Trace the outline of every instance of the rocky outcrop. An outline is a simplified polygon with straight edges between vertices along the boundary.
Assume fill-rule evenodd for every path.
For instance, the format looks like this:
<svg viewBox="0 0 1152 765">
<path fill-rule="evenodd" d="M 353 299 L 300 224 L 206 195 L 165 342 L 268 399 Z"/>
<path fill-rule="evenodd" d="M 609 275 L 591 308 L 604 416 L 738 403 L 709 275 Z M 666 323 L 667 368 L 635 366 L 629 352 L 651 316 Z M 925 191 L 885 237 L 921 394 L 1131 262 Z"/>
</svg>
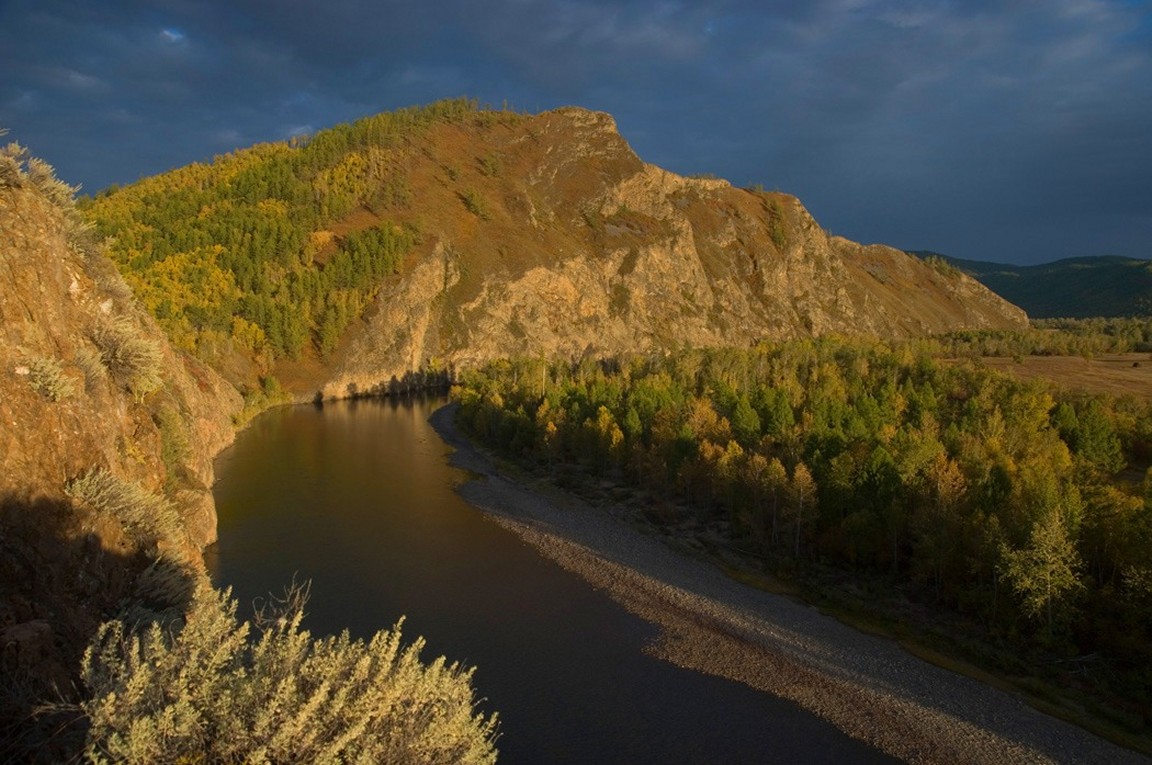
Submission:
<svg viewBox="0 0 1152 765">
<path fill-rule="evenodd" d="M 54 199 L 14 172 L 0 184 L 0 439 L 0 673 L 6 680 L 0 695 L 0 753 L 8 752 L 5 724 L 30 720 L 30 707 L 70 687 L 78 658 L 96 625 L 115 611 L 136 585 L 137 574 L 161 554 L 197 567 L 199 549 L 215 539 L 216 521 L 211 495 L 212 459 L 233 437 L 232 415 L 240 409 L 240 396 L 213 371 L 171 348 L 151 317 L 139 308 L 110 261 L 89 240 L 66 200 Z M 141 544 L 128 519 L 69 496 L 70 483 L 97 470 L 175 510 L 177 535 Z"/>
<path fill-rule="evenodd" d="M 160 494 L 167 489 L 184 509 L 192 542 L 200 547 L 216 539 L 211 508 L 212 459 L 233 437 L 232 417 L 242 404 L 236 391 L 208 367 L 172 349 L 152 318 L 138 307 L 115 269 L 67 214 L 31 187 L 0 189 L 0 269 L 5 287 L 0 293 L 0 416 L 6 426 L 0 431 L 0 493 L 13 500 L 62 497 L 65 483 L 94 468 L 102 468 Z"/>
<path fill-rule="evenodd" d="M 331 366 L 321 394 L 332 397 L 376 390 L 418 368 L 471 365 L 508 355 L 572 356 L 663 350 L 687 346 L 749 345 L 762 340 L 833 334 L 908 337 L 968 328 L 1012 328 L 1026 326 L 1026 315 L 963 274 L 939 271 L 900 251 L 879 245 L 863 246 L 826 233 L 794 196 L 735 188 L 723 180 L 684 178 L 641 161 L 618 133 L 610 116 L 578 109 L 564 109 L 463 136 L 455 126 L 438 126 L 412 156 L 413 205 L 426 240 L 404 277 L 382 288 L 376 307 Z M 497 158 L 500 173 L 477 171 L 478 158 Z"/>
</svg>

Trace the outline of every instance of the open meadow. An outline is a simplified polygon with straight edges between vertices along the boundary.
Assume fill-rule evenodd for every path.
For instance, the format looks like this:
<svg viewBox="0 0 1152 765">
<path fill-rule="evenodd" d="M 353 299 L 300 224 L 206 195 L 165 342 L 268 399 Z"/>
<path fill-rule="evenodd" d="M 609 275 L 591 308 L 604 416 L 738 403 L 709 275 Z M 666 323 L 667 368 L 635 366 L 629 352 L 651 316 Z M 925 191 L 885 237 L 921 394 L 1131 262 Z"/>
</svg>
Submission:
<svg viewBox="0 0 1152 765">
<path fill-rule="evenodd" d="M 1027 356 L 1016 359 L 1009 357 L 989 357 L 982 360 L 990 367 L 1012 374 L 1022 379 L 1047 379 L 1069 389 L 1081 389 L 1089 392 L 1119 395 L 1131 395 L 1147 400 L 1152 398 L 1152 354 L 1146 353 L 1104 354 L 1098 357 L 1064 356 Z"/>
</svg>

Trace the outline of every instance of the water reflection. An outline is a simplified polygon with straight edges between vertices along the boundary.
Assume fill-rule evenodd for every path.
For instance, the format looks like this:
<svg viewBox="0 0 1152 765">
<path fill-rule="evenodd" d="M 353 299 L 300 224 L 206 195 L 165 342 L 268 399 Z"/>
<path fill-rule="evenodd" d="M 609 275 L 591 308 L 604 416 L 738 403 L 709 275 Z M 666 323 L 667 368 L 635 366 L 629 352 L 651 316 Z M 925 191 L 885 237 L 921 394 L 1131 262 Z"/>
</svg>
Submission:
<svg viewBox="0 0 1152 765">
<path fill-rule="evenodd" d="M 317 634 L 348 630 L 364 637 L 406 615 L 405 635 L 427 637 L 426 660 L 441 654 L 477 667 L 474 682 L 486 705 L 502 715 L 501 763 L 671 763 L 884 762 L 888 759 L 793 705 L 737 683 L 674 667 L 642 653 L 655 630 L 576 576 L 561 569 L 459 498 L 453 489 L 467 476 L 447 464 L 448 448 L 426 422 L 441 399 L 405 398 L 277 409 L 258 418 L 218 460 L 215 493 L 220 515 L 219 541 L 211 562 L 216 583 L 232 587 L 243 605 L 282 588 L 294 578 L 313 582 L 306 626 Z"/>
</svg>

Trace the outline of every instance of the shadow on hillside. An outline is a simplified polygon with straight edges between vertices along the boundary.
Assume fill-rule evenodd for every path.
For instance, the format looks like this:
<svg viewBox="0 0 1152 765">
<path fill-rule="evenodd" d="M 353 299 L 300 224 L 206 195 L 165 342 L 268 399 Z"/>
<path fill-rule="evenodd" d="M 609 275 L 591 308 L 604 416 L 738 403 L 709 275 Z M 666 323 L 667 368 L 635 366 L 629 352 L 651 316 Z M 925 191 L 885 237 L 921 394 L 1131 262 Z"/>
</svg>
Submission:
<svg viewBox="0 0 1152 765">
<path fill-rule="evenodd" d="M 145 554 L 128 549 L 112 550 L 100 536 L 82 523 L 82 515 L 65 499 L 20 497 L 9 494 L 0 496 L 0 762 L 66 762 L 76 759 L 86 732 L 85 720 L 75 706 L 80 701 L 79 668 L 84 651 L 102 622 L 111 618 L 135 595 L 138 579 L 152 562 Z M 188 581 L 183 589 L 191 595 L 191 577 Z"/>
<path fill-rule="evenodd" d="M 387 381 L 381 381 L 371 386 L 363 387 L 354 382 L 348 383 L 343 396 L 348 399 L 391 397 L 436 391 L 448 391 L 455 379 L 455 369 L 450 367 L 445 370 L 435 371 L 423 370 L 406 372 L 403 376 L 392 375 Z M 323 392 L 317 392 L 313 403 L 323 404 Z"/>
</svg>

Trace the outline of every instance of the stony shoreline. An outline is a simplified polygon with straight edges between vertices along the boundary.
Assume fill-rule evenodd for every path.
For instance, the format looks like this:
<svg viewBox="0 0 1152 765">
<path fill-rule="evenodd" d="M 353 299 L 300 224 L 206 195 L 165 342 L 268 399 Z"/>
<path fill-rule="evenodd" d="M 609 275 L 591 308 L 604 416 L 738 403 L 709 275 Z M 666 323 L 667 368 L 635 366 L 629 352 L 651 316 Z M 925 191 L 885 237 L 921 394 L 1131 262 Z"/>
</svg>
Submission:
<svg viewBox="0 0 1152 765">
<path fill-rule="evenodd" d="M 914 763 L 1098 763 L 1105 765 L 1152 763 L 1149 758 L 1107 742 L 1075 726 L 1036 711 L 1012 695 L 920 660 L 889 640 L 860 633 L 802 603 L 741 585 L 710 564 L 675 551 L 658 539 L 641 533 L 613 515 L 553 489 L 528 486 L 499 473 L 493 462 L 459 433 L 454 424 L 454 404 L 436 410 L 430 421 L 445 442 L 455 449 L 451 463 L 477 475 L 458 489 L 461 495 L 558 563 L 603 590 L 629 610 L 661 628 L 659 639 L 648 649 L 657 656 L 681 666 L 734 680 L 793 701 L 852 735 L 901 760 Z"/>
</svg>

